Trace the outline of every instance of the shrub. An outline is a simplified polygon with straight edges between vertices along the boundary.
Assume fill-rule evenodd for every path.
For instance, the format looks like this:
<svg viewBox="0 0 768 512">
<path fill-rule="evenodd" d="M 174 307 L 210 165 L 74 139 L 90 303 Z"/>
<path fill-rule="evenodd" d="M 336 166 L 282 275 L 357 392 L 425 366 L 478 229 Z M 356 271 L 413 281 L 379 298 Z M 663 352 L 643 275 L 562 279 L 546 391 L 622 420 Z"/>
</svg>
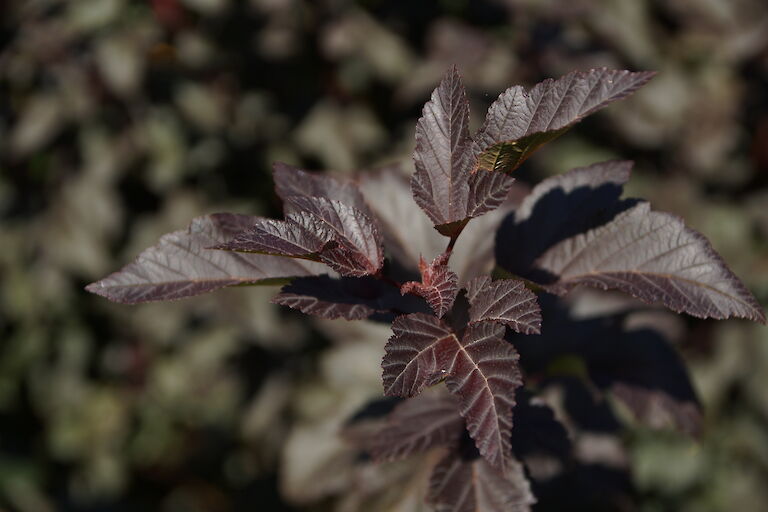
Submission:
<svg viewBox="0 0 768 512">
<path fill-rule="evenodd" d="M 542 82 L 527 92 L 517 85 L 505 91 L 491 107 L 480 130 L 469 135 L 469 103 L 458 71 L 452 68 L 432 94 L 416 127 L 415 171 L 408 186 L 396 167 L 360 174 L 356 182 L 306 172 L 278 162 L 274 168 L 275 189 L 284 203 L 285 219 L 277 220 L 227 213 L 197 217 L 187 229 L 168 234 L 122 270 L 88 286 L 88 290 L 124 304 L 179 299 L 228 286 L 283 283 L 275 303 L 325 318 L 393 322 L 382 365 L 384 394 L 402 399 L 361 413 L 352 421 L 344 434 L 375 461 L 389 461 L 443 446 L 443 457 L 433 468 L 427 499 L 439 511 L 485 511 L 528 510 L 536 500 L 528 480 L 552 480 L 541 467 L 542 455 L 578 471 L 566 429 L 557 419 L 567 415 L 567 429 L 598 417 L 580 418 L 573 401 L 606 390 L 639 418 L 658 425 L 660 418 L 695 436 L 700 428 L 700 409 L 683 364 L 657 331 L 627 323 L 636 305 L 600 318 L 580 319 L 554 298 L 583 285 L 619 292 L 701 318 L 740 317 L 766 323 L 762 308 L 702 236 L 674 216 L 651 210 L 647 202 L 620 197 L 631 170 L 631 162 L 610 161 L 572 170 L 540 182 L 521 202 L 509 199 L 515 183 L 511 174 L 535 151 L 586 116 L 635 91 L 653 77 L 653 73 L 599 69 Z M 554 385 L 563 390 L 562 413 L 555 414 L 540 397 Z M 429 220 L 410 202 L 410 193 Z"/>
</svg>

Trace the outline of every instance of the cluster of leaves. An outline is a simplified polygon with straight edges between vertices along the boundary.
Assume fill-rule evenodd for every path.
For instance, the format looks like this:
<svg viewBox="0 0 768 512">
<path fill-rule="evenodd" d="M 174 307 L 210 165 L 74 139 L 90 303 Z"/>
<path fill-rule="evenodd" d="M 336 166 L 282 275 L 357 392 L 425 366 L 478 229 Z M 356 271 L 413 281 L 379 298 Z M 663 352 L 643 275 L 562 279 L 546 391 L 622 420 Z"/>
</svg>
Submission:
<svg viewBox="0 0 768 512">
<path fill-rule="evenodd" d="M 391 320 L 393 332 L 382 360 L 384 394 L 404 398 L 379 427 L 352 436 L 377 460 L 393 460 L 439 446 L 447 447 L 444 457 L 433 469 L 428 500 L 442 512 L 528 510 L 535 501 L 522 460 L 528 446 L 513 435 L 512 418 L 531 404 L 517 404 L 524 374 L 532 375 L 565 353 L 581 353 L 587 361 L 587 378 L 599 389 L 608 389 L 640 417 L 653 408 L 665 409 L 680 428 L 694 434 L 698 427 L 698 405 L 680 362 L 642 333 L 625 330 L 620 320 L 580 326 L 576 339 L 562 339 L 542 332 L 542 307 L 536 293 L 562 295 L 581 285 L 618 290 L 644 301 L 703 318 L 741 317 L 765 323 L 762 308 L 700 234 L 686 227 L 678 217 L 651 210 L 646 202 L 620 198 L 632 164 L 612 161 L 573 170 L 541 182 L 515 209 L 507 203 L 514 171 L 540 146 L 564 133 L 579 120 L 643 86 L 654 74 L 598 69 L 544 81 L 528 91 L 518 86 L 509 88 L 490 107 L 484 125 L 472 136 L 469 131 L 469 105 L 460 75 L 454 67 L 445 76 L 426 105 L 416 128 L 415 170 L 410 183 L 413 198 L 448 242 L 444 251 L 419 258 L 417 275 L 413 272 L 416 262 L 403 257 L 412 241 L 412 225 L 392 222 L 391 205 L 380 199 L 403 188 L 393 168 L 360 177 L 359 184 L 276 164 L 273 178 L 286 215 L 280 220 L 221 213 L 196 219 L 187 230 L 171 233 L 120 271 L 88 286 L 88 290 L 119 302 L 131 303 L 182 298 L 228 286 L 289 280 L 273 302 L 325 318 Z M 449 265 L 459 237 L 472 230 L 472 219 L 500 210 L 505 219 L 490 228 L 474 220 L 487 240 L 495 234 L 495 254 L 479 250 L 459 274 Z M 648 380 L 647 366 L 657 369 L 672 359 L 673 367 L 662 372 L 667 382 Z M 449 393 L 421 393 L 443 381 Z M 633 354 L 635 363 L 624 361 L 618 372 L 612 363 Z M 598 340 L 609 339 L 622 348 L 610 350 Z M 494 258 L 498 272 L 488 276 Z"/>
</svg>

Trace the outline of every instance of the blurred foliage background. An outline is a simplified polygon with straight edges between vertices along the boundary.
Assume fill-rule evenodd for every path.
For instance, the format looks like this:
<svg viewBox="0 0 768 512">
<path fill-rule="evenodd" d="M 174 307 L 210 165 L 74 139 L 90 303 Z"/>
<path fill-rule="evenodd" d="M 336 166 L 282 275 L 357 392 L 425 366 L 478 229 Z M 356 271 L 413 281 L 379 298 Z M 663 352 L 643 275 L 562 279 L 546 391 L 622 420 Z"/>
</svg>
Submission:
<svg viewBox="0 0 768 512">
<path fill-rule="evenodd" d="M 458 63 L 470 91 L 476 127 L 492 99 L 507 87 L 598 65 L 661 72 L 641 93 L 583 122 L 520 169 L 520 180 L 532 182 L 574 166 L 614 157 L 638 161 L 628 192 L 650 199 L 655 208 L 677 213 L 706 235 L 763 304 L 768 303 L 768 4 L 763 0 L 301 0 L 11 0 L 0 5 L 0 486 L 0 510 L 47 511 L 422 510 L 397 466 L 378 479 L 360 478 L 335 431 L 364 401 L 381 394 L 379 361 L 389 328 L 379 325 L 312 322 L 269 305 L 270 287 L 239 288 L 174 303 L 124 307 L 84 293 L 83 286 L 124 264 L 166 232 L 184 227 L 193 216 L 218 211 L 279 215 L 268 170 L 273 160 L 345 172 L 409 158 L 420 108 L 447 67 Z M 685 318 L 677 339 L 706 410 L 706 430 L 698 443 L 673 432 L 631 428 L 625 436 L 625 454 L 636 491 L 627 511 L 768 511 L 768 329 L 740 321 L 714 322 Z M 364 500 L 385 489 L 399 497 L 377 508 Z"/>
</svg>

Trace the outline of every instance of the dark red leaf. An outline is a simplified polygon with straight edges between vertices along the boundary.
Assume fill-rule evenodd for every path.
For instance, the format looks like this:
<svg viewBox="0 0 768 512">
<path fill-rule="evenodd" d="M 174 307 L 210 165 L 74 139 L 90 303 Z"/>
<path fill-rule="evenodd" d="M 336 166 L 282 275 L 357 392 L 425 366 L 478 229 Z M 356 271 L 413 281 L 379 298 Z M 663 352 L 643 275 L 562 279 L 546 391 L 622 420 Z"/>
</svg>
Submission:
<svg viewBox="0 0 768 512">
<path fill-rule="evenodd" d="M 500 323 L 524 334 L 539 334 L 541 327 L 541 313 L 535 294 L 527 288 L 522 281 L 510 279 L 504 279 L 493 281 L 487 276 L 475 278 L 467 284 L 467 298 L 470 304 L 469 314 L 471 322 L 491 321 Z"/>
<path fill-rule="evenodd" d="M 172 300 L 208 292 L 227 286 L 265 282 L 277 279 L 312 275 L 322 271 L 322 265 L 280 257 L 257 254 L 241 254 L 212 250 L 205 248 L 220 243 L 249 226 L 262 220 L 256 217 L 232 214 L 214 214 L 194 219 L 188 228 L 164 235 L 156 245 L 143 251 L 134 262 L 127 265 L 119 271 L 86 287 L 87 290 L 117 302 L 132 304 L 151 301 Z"/>
<path fill-rule="evenodd" d="M 613 102 L 625 98 L 650 80 L 656 74 L 652 72 L 632 72 L 601 68 L 582 72 L 573 72 L 558 79 L 548 79 L 539 83 L 529 91 L 520 86 L 509 87 L 489 108 L 484 124 L 474 138 L 473 150 L 476 156 L 497 144 L 507 142 L 512 143 L 535 134 L 552 133 L 568 127 Z M 524 155 L 532 150 L 527 146 L 516 148 Z"/>
<path fill-rule="evenodd" d="M 409 397 L 416 395 L 426 386 L 437 382 L 445 376 L 456 352 L 457 340 L 454 334 L 448 326 L 434 315 L 416 313 L 397 317 L 392 325 L 393 335 L 385 346 L 385 354 L 382 364 L 385 395 Z"/>
<path fill-rule="evenodd" d="M 517 354 L 512 346 L 503 339 L 504 326 L 485 322 L 469 325 L 460 341 L 449 326 L 434 316 L 417 313 L 397 318 L 393 325 L 394 334 L 385 347 L 385 355 L 382 363 L 385 394 L 397 396 L 414 396 L 425 387 L 445 378 L 450 391 L 460 397 L 460 414 L 465 418 L 468 430 L 482 456 L 495 466 L 504 469 L 511 459 L 510 434 L 512 423 L 511 417 L 515 390 L 522 383 Z"/>
<path fill-rule="evenodd" d="M 589 285 L 604 289 L 617 289 L 650 303 L 661 303 L 677 312 L 686 312 L 696 317 L 722 319 L 732 317 L 741 317 L 765 323 L 765 315 L 758 303 L 701 234 L 685 226 L 680 218 L 668 214 L 651 211 L 648 203 L 641 203 L 618 216 L 610 223 L 565 240 L 548 250 L 536 263 L 537 269 L 551 276 L 552 281 L 545 287 L 554 293 L 564 294 L 578 285 Z"/>
<path fill-rule="evenodd" d="M 536 501 L 531 491 L 530 486 L 521 464 L 513 460 L 505 473 L 489 464 L 482 458 L 467 458 L 456 452 L 451 452 L 436 465 L 431 478 L 428 501 L 434 505 L 436 512 L 529 512 Z"/>
<path fill-rule="evenodd" d="M 511 178 L 496 175 L 510 173 L 526 160 L 540 146 L 557 137 L 577 122 L 614 101 L 624 98 L 646 83 L 653 77 L 654 73 L 596 69 L 585 72 L 573 72 L 557 80 L 549 79 L 538 84 L 528 92 L 521 86 L 513 86 L 499 96 L 489 109 L 485 122 L 474 138 L 471 150 L 475 171 L 470 182 L 468 210 L 471 216 L 476 216 L 491 210 L 499 205 L 511 185 Z"/>
<path fill-rule="evenodd" d="M 400 460 L 413 454 L 426 451 L 434 447 L 455 444 L 463 431 L 464 422 L 458 412 L 458 404 L 453 396 L 439 393 L 424 393 L 418 396 L 403 401 L 388 415 L 378 428 L 364 431 L 364 435 L 355 435 L 354 430 L 351 437 L 356 444 L 371 455 L 376 462 Z"/>
<path fill-rule="evenodd" d="M 259 218 L 244 231 L 238 234 L 231 240 L 213 247 L 211 249 L 276 255 L 283 256 L 319 259 L 319 254 L 333 238 L 332 233 L 312 217 L 306 214 L 297 213 L 287 216 L 286 220 L 280 220 Z"/>
<path fill-rule="evenodd" d="M 469 189 L 468 174 L 472 164 L 470 153 L 469 120 L 469 105 L 464 87 L 458 71 L 454 66 L 445 76 L 424 107 L 422 116 L 418 122 L 416 130 L 416 148 L 414 154 L 416 169 L 411 182 L 414 199 L 433 221 L 437 225 L 444 225 L 464 221 L 467 217 L 467 201 Z"/>
<path fill-rule="evenodd" d="M 317 197 L 295 196 L 288 196 L 285 203 L 303 215 L 309 215 L 312 220 L 320 225 L 317 229 L 318 234 L 330 233 L 334 244 L 326 246 L 319 254 L 319 259 L 344 276 L 359 276 L 375 274 L 381 269 L 383 262 L 383 249 L 378 229 L 372 219 L 359 210 L 334 200 Z"/>
<path fill-rule="evenodd" d="M 465 418 L 468 430 L 482 456 L 492 465 L 506 471 L 510 466 L 512 459 L 510 440 L 515 391 L 522 383 L 522 378 L 518 365 L 518 355 L 513 346 L 504 340 L 504 326 L 483 322 L 468 326 L 460 342 L 455 337 L 451 340 L 454 344 L 454 353 L 452 363 L 447 372 L 446 383 L 450 391 L 459 396 L 461 404 L 460 414 Z"/>
<path fill-rule="evenodd" d="M 423 297 L 430 305 L 438 317 L 442 317 L 452 306 L 458 291 L 458 277 L 447 265 L 448 253 L 437 257 L 429 265 L 420 257 L 420 268 L 422 279 L 421 283 L 412 281 L 403 284 L 401 288 L 401 294 L 411 293 Z"/>
</svg>

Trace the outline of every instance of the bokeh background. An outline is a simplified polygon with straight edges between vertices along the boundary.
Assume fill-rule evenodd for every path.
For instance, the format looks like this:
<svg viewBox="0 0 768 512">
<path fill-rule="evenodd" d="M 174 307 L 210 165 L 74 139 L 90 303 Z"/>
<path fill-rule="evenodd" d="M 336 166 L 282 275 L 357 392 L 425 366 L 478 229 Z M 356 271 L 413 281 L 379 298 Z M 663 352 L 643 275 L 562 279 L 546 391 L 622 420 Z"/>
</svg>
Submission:
<svg viewBox="0 0 768 512">
<path fill-rule="evenodd" d="M 475 127 L 491 101 L 506 87 L 595 66 L 658 70 L 659 74 L 643 91 L 583 122 L 525 164 L 519 179 L 531 182 L 578 165 L 614 157 L 637 160 L 628 193 L 650 199 L 655 208 L 677 213 L 706 235 L 763 304 L 768 304 L 768 4 L 763 0 L 150 0 L 9 0 L 0 9 L 0 510 L 31 512 L 159 510 L 164 512 L 422 510 L 406 485 L 360 477 L 336 434 L 339 425 L 369 398 L 381 394 L 378 360 L 389 328 L 379 325 L 314 322 L 269 306 L 270 287 L 237 288 L 169 304 L 118 306 L 83 291 L 83 286 L 120 267 L 164 233 L 184 227 L 193 216 L 219 211 L 280 215 L 269 173 L 272 160 L 345 173 L 409 158 L 421 106 L 448 66 L 458 63 L 470 91 Z M 630 427 L 624 437 L 623 453 L 635 490 L 627 511 L 768 511 L 768 329 L 741 321 L 714 322 L 684 318 L 677 341 L 705 408 L 706 430 L 698 443 L 672 431 Z M 401 496 L 380 506 L 375 501 L 383 489 Z"/>
</svg>

